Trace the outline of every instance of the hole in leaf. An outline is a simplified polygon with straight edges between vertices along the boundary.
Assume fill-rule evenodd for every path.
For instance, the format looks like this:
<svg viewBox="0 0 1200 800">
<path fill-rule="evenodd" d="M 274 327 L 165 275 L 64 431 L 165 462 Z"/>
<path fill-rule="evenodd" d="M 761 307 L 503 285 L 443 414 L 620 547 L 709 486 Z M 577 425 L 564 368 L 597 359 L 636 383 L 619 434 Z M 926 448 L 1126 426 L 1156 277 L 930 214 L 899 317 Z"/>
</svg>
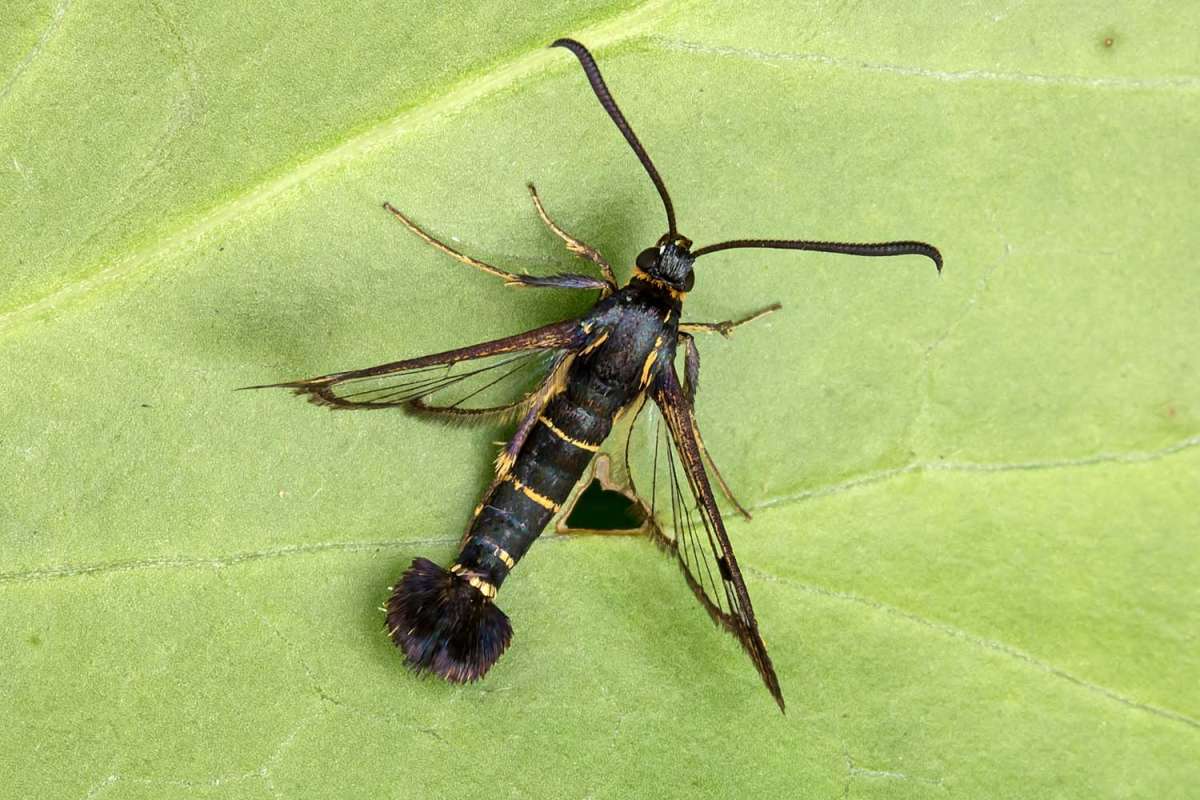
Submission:
<svg viewBox="0 0 1200 800">
<path fill-rule="evenodd" d="M 599 480 L 593 479 L 581 495 L 566 520 L 565 527 L 569 529 L 612 531 L 636 530 L 641 528 L 645 520 L 645 514 L 630 498 L 619 492 L 604 489 Z"/>
</svg>

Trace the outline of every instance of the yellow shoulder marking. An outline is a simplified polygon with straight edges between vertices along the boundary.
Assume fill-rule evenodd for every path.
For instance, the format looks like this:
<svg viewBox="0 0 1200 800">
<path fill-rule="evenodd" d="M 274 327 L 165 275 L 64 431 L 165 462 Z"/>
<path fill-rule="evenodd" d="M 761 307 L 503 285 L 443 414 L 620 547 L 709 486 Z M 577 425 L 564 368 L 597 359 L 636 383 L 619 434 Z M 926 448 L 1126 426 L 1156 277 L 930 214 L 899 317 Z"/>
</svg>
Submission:
<svg viewBox="0 0 1200 800">
<path fill-rule="evenodd" d="M 663 340 L 662 334 L 656 338 L 653 348 L 647 356 L 642 369 L 640 384 L 643 387 L 649 383 L 651 370 L 660 350 Z"/>
<path fill-rule="evenodd" d="M 682 301 L 686 297 L 687 293 L 672 286 L 664 280 L 652 276 L 640 268 L 635 266 L 633 270 L 633 277 L 640 279 L 656 287 L 665 292 L 673 299 Z"/>
<path fill-rule="evenodd" d="M 579 352 L 580 356 L 588 354 L 597 348 L 608 339 L 611 331 L 606 329 L 602 334 L 598 336 L 588 343 L 588 345 Z"/>
</svg>

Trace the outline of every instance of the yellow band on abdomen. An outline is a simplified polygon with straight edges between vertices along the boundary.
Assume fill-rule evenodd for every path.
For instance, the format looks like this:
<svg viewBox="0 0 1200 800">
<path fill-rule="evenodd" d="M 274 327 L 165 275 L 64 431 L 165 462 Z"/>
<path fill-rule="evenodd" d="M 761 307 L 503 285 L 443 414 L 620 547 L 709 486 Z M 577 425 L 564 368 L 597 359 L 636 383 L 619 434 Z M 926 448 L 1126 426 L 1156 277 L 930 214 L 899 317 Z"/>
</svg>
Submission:
<svg viewBox="0 0 1200 800">
<path fill-rule="evenodd" d="M 561 506 L 549 498 L 512 476 L 505 478 L 519 491 L 539 505 L 546 509 L 556 513 L 561 510 Z"/>
<path fill-rule="evenodd" d="M 573 437 L 563 431 L 559 428 L 544 415 L 539 417 L 539 421 L 547 427 L 551 432 L 564 441 L 580 449 L 590 452 L 596 452 L 599 448 L 599 444 L 593 444 Z"/>
</svg>

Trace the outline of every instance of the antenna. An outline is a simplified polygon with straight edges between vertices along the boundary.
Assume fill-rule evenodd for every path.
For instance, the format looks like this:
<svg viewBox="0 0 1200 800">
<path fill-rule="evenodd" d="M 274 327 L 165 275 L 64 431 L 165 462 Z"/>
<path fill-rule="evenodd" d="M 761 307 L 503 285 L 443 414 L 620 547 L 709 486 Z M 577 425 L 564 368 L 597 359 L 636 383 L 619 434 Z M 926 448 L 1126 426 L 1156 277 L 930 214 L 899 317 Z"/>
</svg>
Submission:
<svg viewBox="0 0 1200 800">
<path fill-rule="evenodd" d="M 595 61 L 586 47 L 577 41 L 567 38 L 560 38 L 552 43 L 551 47 L 563 47 L 574 53 L 579 60 L 598 100 L 630 145 L 653 182 L 663 202 L 666 211 L 670 238 L 674 239 L 677 233 L 674 209 L 666 187 L 662 179 L 650 158 L 612 97 Z"/>
<path fill-rule="evenodd" d="M 900 241 L 881 243 L 849 243 L 796 240 L 742 239 L 727 241 L 705 246 L 692 252 L 692 256 L 696 258 L 710 253 L 728 249 L 749 248 L 790 249 L 875 257 L 905 255 L 922 255 L 933 261 L 939 273 L 942 269 L 942 257 L 937 248 L 926 243 L 914 241 Z"/>
</svg>

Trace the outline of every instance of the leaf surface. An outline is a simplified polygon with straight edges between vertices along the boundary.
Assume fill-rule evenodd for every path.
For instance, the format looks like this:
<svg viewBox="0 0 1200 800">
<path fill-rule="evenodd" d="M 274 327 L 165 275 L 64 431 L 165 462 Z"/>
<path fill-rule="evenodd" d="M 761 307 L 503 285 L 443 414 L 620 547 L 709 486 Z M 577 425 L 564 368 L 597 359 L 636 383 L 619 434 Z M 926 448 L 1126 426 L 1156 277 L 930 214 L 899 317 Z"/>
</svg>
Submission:
<svg viewBox="0 0 1200 800">
<path fill-rule="evenodd" d="M 839 3 L 554 2 L 520 15 L 504 0 L 460 6 L 363 3 L 333 15 L 324 4 L 149 3 L 139 8 L 47 0 L 9 3 L 0 43 L 0 462 L 5 465 L 0 507 L 0 691 L 9 714 L 0 731 L 0 781 L 15 797 L 432 797 L 1184 797 L 1200 779 L 1200 509 L 1200 368 L 1196 141 L 1200 141 L 1200 13 L 1183 8 L 976 2 L 891 12 Z M 328 413 L 278 393 L 233 393 L 235 387 L 353 368 L 503 336 L 583 312 L 588 295 L 509 290 L 425 247 L 379 207 L 385 198 L 466 251 L 520 272 L 582 270 L 535 218 L 523 184 L 532 180 L 559 223 L 624 266 L 664 228 L 654 190 L 590 93 L 574 59 L 543 45 L 568 33 L 591 45 L 614 93 L 672 189 L 683 232 L 701 244 L 734 237 L 933 241 L 947 258 L 941 279 L 922 261 L 756 251 L 727 252 L 701 260 L 685 317 L 720 321 L 778 300 L 784 310 L 725 339 L 705 338 L 698 412 L 706 442 L 755 521 L 727 520 L 790 710 L 781 717 L 735 642 L 714 629 L 668 560 L 643 539 L 543 535 L 499 598 L 515 627 L 514 645 L 484 682 L 462 688 L 411 677 L 382 633 L 378 604 L 414 555 L 449 560 L 505 431 L 446 428 L 394 413 Z"/>
</svg>

